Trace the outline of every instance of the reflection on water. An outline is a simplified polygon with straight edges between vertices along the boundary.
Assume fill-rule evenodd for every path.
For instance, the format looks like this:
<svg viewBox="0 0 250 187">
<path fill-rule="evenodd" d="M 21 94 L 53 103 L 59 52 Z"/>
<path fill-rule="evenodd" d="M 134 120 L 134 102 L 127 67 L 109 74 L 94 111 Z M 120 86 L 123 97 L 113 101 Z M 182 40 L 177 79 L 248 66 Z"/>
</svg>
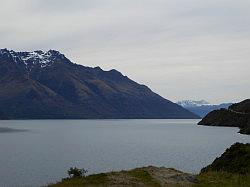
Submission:
<svg viewBox="0 0 250 187">
<path fill-rule="evenodd" d="M 0 133 L 5 133 L 18 132 L 24 132 L 28 130 L 24 129 L 16 129 L 5 127 L 0 127 Z"/>
</svg>

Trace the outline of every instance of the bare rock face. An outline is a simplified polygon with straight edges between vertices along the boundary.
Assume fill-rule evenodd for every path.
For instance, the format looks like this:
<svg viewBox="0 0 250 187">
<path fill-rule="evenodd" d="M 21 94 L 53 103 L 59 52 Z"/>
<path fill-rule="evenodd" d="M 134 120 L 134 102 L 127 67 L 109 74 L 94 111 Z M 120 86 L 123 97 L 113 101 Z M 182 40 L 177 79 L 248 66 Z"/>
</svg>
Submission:
<svg viewBox="0 0 250 187">
<path fill-rule="evenodd" d="M 45 52 L 41 51 L 27 52 L 17 52 L 5 49 L 0 49 L 0 110 L 4 113 L 6 118 L 13 119 L 79 119 L 116 118 L 197 118 L 196 115 L 176 104 L 160 96 L 153 92 L 147 87 L 139 84 L 133 81 L 116 70 L 104 71 L 100 67 L 92 68 L 75 64 L 58 51 L 52 50 Z"/>
</svg>

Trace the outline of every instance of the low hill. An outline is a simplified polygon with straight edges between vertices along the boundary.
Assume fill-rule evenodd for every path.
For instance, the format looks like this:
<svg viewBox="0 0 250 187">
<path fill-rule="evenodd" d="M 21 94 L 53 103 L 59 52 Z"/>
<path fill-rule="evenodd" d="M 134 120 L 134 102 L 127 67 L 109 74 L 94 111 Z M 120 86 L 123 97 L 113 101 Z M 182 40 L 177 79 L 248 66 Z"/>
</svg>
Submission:
<svg viewBox="0 0 250 187">
<path fill-rule="evenodd" d="M 127 171 L 113 172 L 105 173 L 90 175 L 85 177 L 81 177 L 67 178 L 56 184 L 50 185 L 47 187 L 70 187 L 74 186 L 83 187 L 88 186 L 97 187 L 102 187 L 106 186 L 113 187 L 117 187 L 121 186 L 126 187 L 136 186 L 145 187 L 161 187 L 166 186 L 177 187 L 190 187 L 196 181 L 194 175 L 181 172 L 171 168 L 159 167 L 150 166 L 148 167 L 138 168 L 131 170 Z"/>
<path fill-rule="evenodd" d="M 202 119 L 198 124 L 199 125 L 216 126 L 220 126 L 239 127 L 240 129 L 240 133 L 245 134 L 250 134 L 250 112 L 249 114 L 250 108 L 250 100 L 248 99 L 239 103 L 231 105 L 228 109 L 225 109 L 215 110 L 211 112 Z"/>
</svg>

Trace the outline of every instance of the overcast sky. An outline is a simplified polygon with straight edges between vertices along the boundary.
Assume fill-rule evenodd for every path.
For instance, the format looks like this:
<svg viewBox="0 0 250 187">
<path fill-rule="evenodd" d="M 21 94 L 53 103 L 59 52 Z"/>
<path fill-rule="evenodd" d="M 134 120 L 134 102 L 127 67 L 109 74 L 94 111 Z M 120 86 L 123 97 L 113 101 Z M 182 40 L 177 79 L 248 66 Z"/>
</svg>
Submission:
<svg viewBox="0 0 250 187">
<path fill-rule="evenodd" d="M 139 83 L 147 85 L 154 91 L 166 98 L 175 101 L 186 99 L 205 99 L 212 103 L 229 102 L 236 102 L 250 97 L 250 0 L 244 0 L 110 0 L 1 0 L 0 13 L 0 48 L 7 48 L 19 51 L 26 51 L 55 49 L 60 51 L 74 62 L 87 66 L 99 66 L 105 70 L 116 69 Z"/>
</svg>

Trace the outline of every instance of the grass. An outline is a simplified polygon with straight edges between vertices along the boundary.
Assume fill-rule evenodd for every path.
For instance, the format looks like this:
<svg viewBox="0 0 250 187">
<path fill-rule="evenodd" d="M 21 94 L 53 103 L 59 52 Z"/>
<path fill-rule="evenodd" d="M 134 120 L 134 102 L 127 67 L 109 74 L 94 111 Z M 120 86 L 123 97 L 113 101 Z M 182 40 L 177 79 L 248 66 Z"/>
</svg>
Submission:
<svg viewBox="0 0 250 187">
<path fill-rule="evenodd" d="M 106 186 L 108 179 L 107 174 L 103 173 L 98 174 L 90 175 L 86 177 L 82 177 L 70 178 L 64 179 L 60 182 L 56 184 L 49 185 L 48 187 L 77 187 L 94 186 Z"/>
<path fill-rule="evenodd" d="M 199 175 L 198 176 L 198 183 L 193 186 L 195 187 L 250 187 L 250 174 L 242 175 L 232 173 L 224 172 L 220 172 L 212 171 L 210 172 L 206 172 Z"/>
<path fill-rule="evenodd" d="M 95 186 L 109 186 L 109 176 L 117 177 L 122 178 L 123 176 L 127 176 L 131 177 L 132 181 L 131 182 L 131 186 L 136 186 L 136 183 L 141 183 L 145 185 L 146 186 L 155 187 L 159 187 L 160 185 L 156 182 L 153 179 L 148 172 L 140 169 L 133 169 L 135 170 L 116 172 L 111 172 L 106 174 L 104 173 L 91 175 L 84 177 L 67 178 L 56 184 L 49 185 L 48 187 L 73 187 L 78 186 L 76 187 Z"/>
<path fill-rule="evenodd" d="M 128 171 L 114 172 L 97 174 L 91 175 L 84 177 L 79 177 L 63 179 L 61 182 L 54 184 L 49 185 L 48 187 L 75 187 L 96 186 L 108 186 L 113 183 L 110 180 L 110 178 L 115 178 L 119 180 L 120 178 L 120 184 L 123 185 L 125 184 L 122 184 L 124 177 L 128 179 L 129 180 L 125 182 L 129 184 L 129 186 L 137 186 L 137 184 L 142 184 L 143 186 L 156 187 L 160 187 L 160 186 L 151 176 L 147 171 L 140 169 L 135 169 Z"/>
<path fill-rule="evenodd" d="M 216 158 L 212 164 L 201 170 L 201 173 L 205 172 L 214 171 L 223 171 L 231 173 L 240 174 L 249 174 L 250 172 L 250 144 L 245 144 L 237 143 L 233 145 L 228 149 L 218 158 Z"/>
<path fill-rule="evenodd" d="M 250 187 L 250 174 L 244 175 L 235 174 L 226 172 L 209 171 L 201 174 L 197 176 L 197 180 L 198 180 L 196 184 L 189 186 L 192 187 Z M 108 176 L 110 175 L 114 176 L 118 176 L 121 172 L 112 172 L 106 174 L 104 173 L 91 175 L 86 177 L 73 178 L 69 179 L 63 179 L 62 182 L 56 183 L 58 184 L 49 185 L 49 187 L 75 187 L 98 186 L 109 186 L 110 182 Z M 142 170 L 138 169 L 136 169 L 129 171 L 122 171 L 122 175 L 130 176 L 134 179 L 133 182 L 137 182 L 145 186 L 156 187 L 160 187 L 160 184 L 153 180 L 153 179 L 147 171 Z M 126 186 L 137 186 L 136 183 L 132 183 Z M 181 185 L 171 185 L 178 187 Z"/>
<path fill-rule="evenodd" d="M 131 176 L 137 179 L 139 179 L 137 180 L 143 183 L 147 186 L 158 187 L 161 185 L 159 184 L 155 181 L 154 180 L 148 172 L 140 169 L 136 169 L 126 172 Z"/>
</svg>

